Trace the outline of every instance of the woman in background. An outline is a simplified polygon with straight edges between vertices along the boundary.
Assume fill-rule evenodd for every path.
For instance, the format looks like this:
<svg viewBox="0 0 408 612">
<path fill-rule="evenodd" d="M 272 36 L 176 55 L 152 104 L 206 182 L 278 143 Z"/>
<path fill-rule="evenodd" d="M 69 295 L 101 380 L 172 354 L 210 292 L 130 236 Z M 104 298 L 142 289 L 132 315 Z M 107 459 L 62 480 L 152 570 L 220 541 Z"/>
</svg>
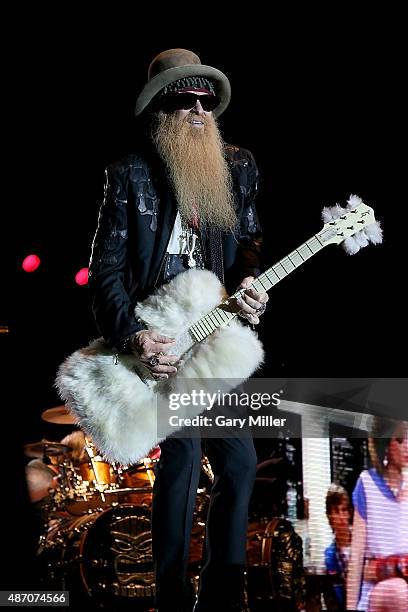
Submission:
<svg viewBox="0 0 408 612">
<path fill-rule="evenodd" d="M 347 582 L 347 609 L 374 612 L 407 612 L 408 606 L 408 423 L 385 420 L 375 417 L 369 443 L 369 451 L 373 468 L 363 471 L 358 480 L 353 493 L 354 515 L 350 560 Z"/>
</svg>

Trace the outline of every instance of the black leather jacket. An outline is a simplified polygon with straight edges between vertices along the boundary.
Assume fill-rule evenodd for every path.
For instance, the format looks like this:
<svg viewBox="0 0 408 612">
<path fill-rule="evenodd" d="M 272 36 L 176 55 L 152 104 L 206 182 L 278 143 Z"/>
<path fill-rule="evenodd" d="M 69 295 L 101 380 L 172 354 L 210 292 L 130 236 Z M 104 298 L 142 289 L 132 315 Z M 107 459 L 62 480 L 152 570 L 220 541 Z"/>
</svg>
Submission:
<svg viewBox="0 0 408 612">
<path fill-rule="evenodd" d="M 145 146 L 142 153 L 132 154 L 106 168 L 105 175 L 104 199 L 100 209 L 97 230 L 94 238 L 89 273 L 89 287 L 94 315 L 98 329 L 110 346 L 120 347 L 122 341 L 141 329 L 134 316 L 135 304 L 149 295 L 156 286 L 177 212 L 174 196 L 161 161 L 151 148 Z M 258 179 L 258 171 L 252 154 L 243 148 L 226 145 L 226 156 L 231 168 L 236 207 L 239 226 L 235 232 L 223 233 L 222 240 L 225 283 L 228 293 L 233 292 L 244 277 L 250 275 L 257 276 L 260 272 L 260 261 L 261 231 L 254 203 Z"/>
</svg>

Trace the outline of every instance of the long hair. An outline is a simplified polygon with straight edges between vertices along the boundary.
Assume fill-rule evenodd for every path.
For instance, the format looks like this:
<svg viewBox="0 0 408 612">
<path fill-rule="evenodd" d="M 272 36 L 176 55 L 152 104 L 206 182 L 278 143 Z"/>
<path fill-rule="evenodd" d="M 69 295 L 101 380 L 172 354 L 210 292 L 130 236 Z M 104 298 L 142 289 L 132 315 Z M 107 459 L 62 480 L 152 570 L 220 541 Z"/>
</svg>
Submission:
<svg viewBox="0 0 408 612">
<path fill-rule="evenodd" d="M 370 435 L 368 439 L 368 449 L 371 462 L 377 471 L 381 474 L 384 472 L 385 464 L 388 448 L 392 440 L 395 431 L 399 424 L 398 421 L 374 415 L 370 429 Z"/>
</svg>

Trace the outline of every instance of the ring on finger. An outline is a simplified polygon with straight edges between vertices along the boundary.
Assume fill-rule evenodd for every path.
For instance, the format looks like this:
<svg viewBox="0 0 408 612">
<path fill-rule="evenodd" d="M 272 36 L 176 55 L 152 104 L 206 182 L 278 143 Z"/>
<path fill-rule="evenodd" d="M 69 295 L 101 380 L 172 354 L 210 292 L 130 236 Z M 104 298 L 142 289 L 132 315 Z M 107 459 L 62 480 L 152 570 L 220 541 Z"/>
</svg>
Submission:
<svg viewBox="0 0 408 612">
<path fill-rule="evenodd" d="M 266 304 L 261 304 L 261 306 L 256 309 L 256 314 L 263 314 L 265 312 L 266 308 Z"/>
</svg>

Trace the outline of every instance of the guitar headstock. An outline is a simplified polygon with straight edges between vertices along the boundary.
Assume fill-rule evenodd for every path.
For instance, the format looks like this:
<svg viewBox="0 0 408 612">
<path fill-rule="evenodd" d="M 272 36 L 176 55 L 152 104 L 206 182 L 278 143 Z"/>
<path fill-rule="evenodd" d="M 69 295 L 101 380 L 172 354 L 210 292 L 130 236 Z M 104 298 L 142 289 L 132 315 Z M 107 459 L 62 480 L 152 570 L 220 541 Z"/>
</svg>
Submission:
<svg viewBox="0 0 408 612">
<path fill-rule="evenodd" d="M 323 229 L 317 235 L 318 239 L 325 246 L 329 244 L 342 244 L 348 254 L 354 254 L 370 243 L 379 244 L 382 242 L 382 230 L 374 215 L 374 210 L 370 207 L 362 202 L 361 198 L 355 195 L 351 195 L 345 208 L 338 205 L 330 208 L 324 208 L 322 212 L 323 221 L 325 222 Z"/>
</svg>

